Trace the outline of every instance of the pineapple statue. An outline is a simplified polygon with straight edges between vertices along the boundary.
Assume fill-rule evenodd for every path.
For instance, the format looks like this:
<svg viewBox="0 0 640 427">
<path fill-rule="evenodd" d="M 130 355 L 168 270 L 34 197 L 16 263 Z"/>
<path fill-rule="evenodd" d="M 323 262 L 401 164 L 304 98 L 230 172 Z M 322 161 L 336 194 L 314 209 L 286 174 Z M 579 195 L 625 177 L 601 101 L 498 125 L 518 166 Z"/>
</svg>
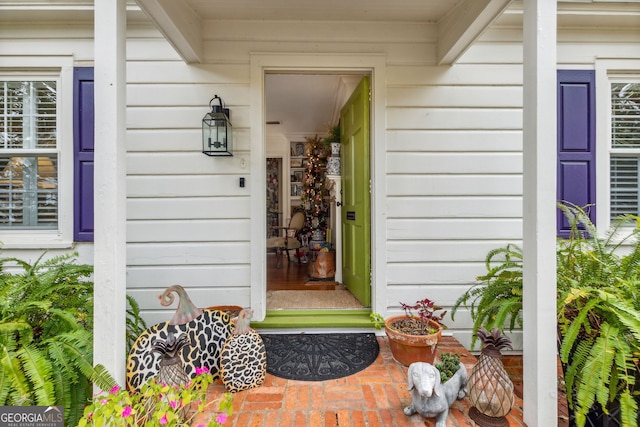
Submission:
<svg viewBox="0 0 640 427">
<path fill-rule="evenodd" d="M 181 335 L 177 340 L 173 332 L 169 332 L 166 341 L 156 340 L 152 340 L 152 351 L 159 353 L 161 358 L 158 373 L 156 379 L 158 383 L 165 384 L 177 388 L 189 382 L 190 378 L 185 372 L 181 358 L 182 349 L 189 344 L 188 339 L 186 334 Z M 152 396 L 145 404 L 146 418 L 150 418 L 156 407 L 157 401 Z M 180 419 L 185 419 L 189 409 L 187 405 L 179 410 Z"/>
<path fill-rule="evenodd" d="M 469 409 L 469 416 L 480 426 L 508 426 L 509 424 L 505 417 L 510 411 L 514 402 L 514 386 L 503 366 L 501 350 L 512 348 L 510 339 L 497 328 L 492 329 L 491 333 L 481 327 L 476 334 L 482 344 L 482 352 L 468 379 L 467 388 L 469 400 L 473 406 Z"/>
<path fill-rule="evenodd" d="M 178 387 L 188 382 L 189 378 L 184 370 L 180 356 L 181 351 L 188 343 L 186 334 L 182 335 L 177 340 L 173 333 L 169 332 L 168 337 L 166 341 L 155 340 L 152 345 L 154 351 L 160 354 L 161 358 L 157 378 L 158 382 L 169 385 L 173 387 Z"/>
</svg>

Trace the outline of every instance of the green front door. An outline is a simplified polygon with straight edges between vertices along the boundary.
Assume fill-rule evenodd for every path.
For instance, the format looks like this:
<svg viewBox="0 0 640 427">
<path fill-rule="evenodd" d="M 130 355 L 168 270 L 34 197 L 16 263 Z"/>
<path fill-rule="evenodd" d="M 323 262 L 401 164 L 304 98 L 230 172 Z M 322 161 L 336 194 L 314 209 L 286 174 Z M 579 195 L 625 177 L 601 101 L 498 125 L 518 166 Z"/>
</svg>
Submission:
<svg viewBox="0 0 640 427">
<path fill-rule="evenodd" d="M 368 77 L 364 77 L 347 102 L 341 110 L 341 151 L 342 173 L 342 227 L 343 249 L 342 271 L 344 284 L 355 297 L 366 307 L 371 306 L 371 294 L 370 277 L 371 273 L 370 248 L 370 145 L 369 141 L 370 125 L 370 83 Z"/>
</svg>

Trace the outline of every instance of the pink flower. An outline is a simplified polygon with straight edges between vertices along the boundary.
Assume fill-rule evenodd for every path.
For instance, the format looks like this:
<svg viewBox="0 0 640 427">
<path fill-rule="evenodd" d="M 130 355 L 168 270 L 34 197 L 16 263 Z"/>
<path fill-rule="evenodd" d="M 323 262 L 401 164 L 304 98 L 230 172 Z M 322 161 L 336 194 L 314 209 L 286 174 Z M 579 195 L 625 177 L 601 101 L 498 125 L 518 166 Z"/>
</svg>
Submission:
<svg viewBox="0 0 640 427">
<path fill-rule="evenodd" d="M 205 373 L 209 373 L 210 372 L 208 368 L 206 367 L 196 367 L 195 371 L 197 376 L 198 375 Z"/>
<path fill-rule="evenodd" d="M 170 404 L 171 408 L 175 410 L 178 406 L 178 405 L 177 401 L 173 400 L 169 401 L 169 406 Z"/>
<path fill-rule="evenodd" d="M 220 424 L 224 424 L 225 423 L 227 419 L 227 415 L 224 413 L 219 413 L 216 417 L 216 422 Z"/>
<path fill-rule="evenodd" d="M 101 399 L 100 402 L 100 403 L 104 405 L 108 403 L 109 402 L 105 399 Z"/>
<path fill-rule="evenodd" d="M 120 389 L 121 388 L 117 385 L 116 385 L 110 390 L 110 394 L 112 394 L 117 393 Z"/>
<path fill-rule="evenodd" d="M 132 408 L 130 406 L 126 406 L 123 411 L 122 414 L 123 419 L 125 417 L 126 417 L 130 416 L 132 412 Z"/>
<path fill-rule="evenodd" d="M 167 424 L 168 420 L 167 418 L 167 414 L 165 413 L 159 420 L 159 424 L 163 425 Z"/>
</svg>

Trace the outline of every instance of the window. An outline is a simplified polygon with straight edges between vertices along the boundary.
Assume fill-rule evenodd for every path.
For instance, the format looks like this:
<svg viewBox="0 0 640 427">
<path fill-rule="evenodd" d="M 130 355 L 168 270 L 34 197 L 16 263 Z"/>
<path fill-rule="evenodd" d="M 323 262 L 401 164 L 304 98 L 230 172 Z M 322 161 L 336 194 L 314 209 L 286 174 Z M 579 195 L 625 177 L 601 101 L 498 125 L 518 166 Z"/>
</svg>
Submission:
<svg viewBox="0 0 640 427">
<path fill-rule="evenodd" d="M 42 58 L 41 68 L 29 69 L 21 66 L 21 58 L 6 57 L 7 69 L 0 68 L 0 246 L 4 249 L 31 248 L 45 249 L 70 247 L 73 243 L 74 148 L 73 143 L 73 82 L 74 70 L 71 58 Z"/>
<path fill-rule="evenodd" d="M 23 81 L 2 81 L 0 93 L 0 229 L 56 229 L 58 221 L 58 179 L 57 175 L 58 163 L 57 136 L 57 81 Z"/>
<path fill-rule="evenodd" d="M 613 79 L 610 84 L 610 140 L 611 144 L 610 163 L 610 212 L 611 218 L 624 214 L 640 215 L 640 172 L 639 168 L 640 162 L 640 80 L 627 79 L 621 80 Z"/>
</svg>

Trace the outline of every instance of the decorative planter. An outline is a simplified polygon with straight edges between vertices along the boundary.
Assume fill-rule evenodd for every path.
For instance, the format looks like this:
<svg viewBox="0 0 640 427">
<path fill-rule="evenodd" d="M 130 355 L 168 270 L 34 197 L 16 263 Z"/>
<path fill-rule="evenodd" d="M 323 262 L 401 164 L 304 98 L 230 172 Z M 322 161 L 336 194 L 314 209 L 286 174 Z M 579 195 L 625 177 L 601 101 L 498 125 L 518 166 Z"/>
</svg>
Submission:
<svg viewBox="0 0 640 427">
<path fill-rule="evenodd" d="M 428 320 L 430 325 L 437 330 L 434 334 L 426 335 L 412 335 L 397 331 L 389 326 L 398 320 L 406 318 L 404 315 L 388 317 L 385 321 L 385 330 L 394 359 L 405 366 L 409 366 L 413 362 L 424 362 L 433 364 L 435 356 L 436 347 L 441 338 L 442 330 L 442 325 L 432 320 Z"/>
</svg>

